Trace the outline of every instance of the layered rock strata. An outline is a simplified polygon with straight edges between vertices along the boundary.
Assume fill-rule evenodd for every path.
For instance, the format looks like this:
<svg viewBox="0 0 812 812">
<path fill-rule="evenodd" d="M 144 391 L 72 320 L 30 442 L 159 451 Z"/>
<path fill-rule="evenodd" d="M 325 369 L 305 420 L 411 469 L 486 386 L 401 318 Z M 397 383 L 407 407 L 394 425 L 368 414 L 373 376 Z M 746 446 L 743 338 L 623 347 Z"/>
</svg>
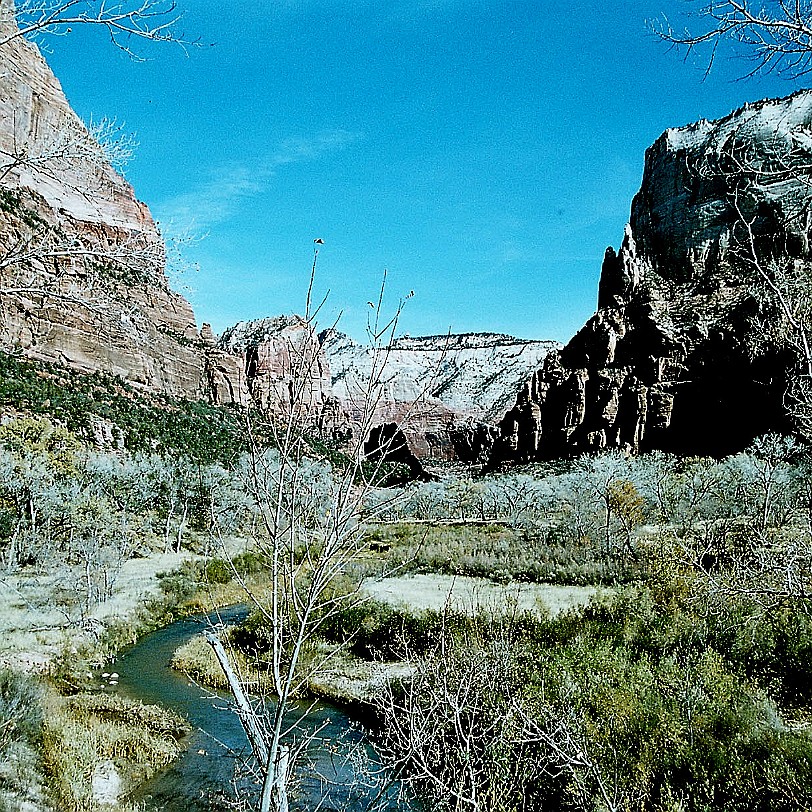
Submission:
<svg viewBox="0 0 812 812">
<path fill-rule="evenodd" d="M 787 321 L 787 302 L 800 313 L 812 265 L 809 248 L 812 213 L 812 92 L 804 91 L 788 98 L 749 105 L 720 120 L 666 131 L 647 152 L 642 187 L 633 200 L 630 222 L 619 250 L 607 249 L 600 279 L 597 312 L 560 352 L 550 355 L 522 388 L 514 406 L 502 420 L 492 462 L 544 459 L 611 448 L 720 455 L 740 450 L 762 432 L 789 430 L 792 420 L 787 408 L 787 385 L 797 371 L 799 358 L 793 349 L 801 337 Z"/>
<path fill-rule="evenodd" d="M 497 434 L 496 425 L 508 407 L 514 390 L 549 352 L 559 347 L 555 342 L 522 340 L 509 336 L 490 333 L 397 338 L 383 350 L 356 343 L 346 335 L 332 330 L 321 335 L 322 344 L 331 372 L 333 393 L 352 420 L 369 391 L 371 379 L 377 375 L 380 385 L 375 395 L 375 424 L 396 422 L 402 429 L 412 450 L 418 458 L 475 462 L 487 459 Z"/>
<path fill-rule="evenodd" d="M 480 334 L 398 338 L 388 347 L 378 349 L 357 343 L 335 329 L 318 334 L 299 316 L 285 316 L 240 323 L 226 330 L 216 346 L 241 368 L 254 401 L 265 411 L 287 414 L 294 403 L 312 429 L 340 444 L 383 424 L 397 424 L 403 431 L 410 450 L 420 459 L 458 459 L 472 462 L 487 459 L 497 433 L 496 424 L 507 407 L 513 391 L 557 344 L 549 341 L 526 341 L 502 335 Z"/>
<path fill-rule="evenodd" d="M 66 363 L 79 371 L 106 371 L 148 388 L 190 398 L 204 397 L 222 365 L 228 367 L 228 400 L 245 400 L 237 369 L 199 337 L 190 303 L 168 286 L 164 244 L 147 207 L 136 199 L 132 188 L 112 166 L 106 153 L 69 106 L 59 83 L 34 45 L 16 34 L 12 3 L 0 0 L 0 41 L 10 38 L 0 49 L 0 327 L 0 347 L 35 358 Z"/>
<path fill-rule="evenodd" d="M 217 348 L 240 369 L 253 403 L 267 414 L 293 418 L 326 439 L 341 441 L 347 430 L 347 416 L 332 392 L 329 366 L 317 334 L 310 323 L 299 315 L 273 317 L 240 323 L 226 330 L 217 343 Z"/>
<path fill-rule="evenodd" d="M 299 317 L 279 317 L 235 325 L 219 341 L 206 324 L 198 334 L 191 305 L 168 286 L 164 243 L 147 207 L 137 200 L 130 184 L 112 167 L 110 149 L 101 146 L 70 107 L 60 85 L 35 46 L 17 34 L 12 0 L 0 0 L 0 117 L 0 348 L 37 359 L 60 362 L 83 372 L 105 371 L 145 388 L 187 398 L 207 398 L 217 403 L 256 404 L 266 412 L 285 414 L 296 408 L 312 430 L 339 443 L 371 426 L 402 422 L 411 449 L 421 457 L 484 459 L 490 452 L 499 418 L 509 406 L 514 391 L 551 349 L 553 342 L 529 342 L 496 335 L 441 336 L 399 340 L 386 350 L 386 362 L 372 413 L 364 415 L 359 399 L 367 393 L 376 363 L 373 351 L 333 331 L 319 336 Z"/>
</svg>

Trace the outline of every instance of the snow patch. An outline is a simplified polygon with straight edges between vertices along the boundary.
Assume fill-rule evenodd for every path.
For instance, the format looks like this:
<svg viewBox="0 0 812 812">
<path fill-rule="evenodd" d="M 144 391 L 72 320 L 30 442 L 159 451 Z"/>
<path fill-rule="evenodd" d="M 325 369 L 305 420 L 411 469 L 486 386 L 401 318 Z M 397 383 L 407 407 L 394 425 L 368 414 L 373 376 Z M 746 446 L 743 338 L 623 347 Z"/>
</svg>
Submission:
<svg viewBox="0 0 812 812">
<path fill-rule="evenodd" d="M 102 806 L 114 807 L 118 804 L 122 788 L 122 779 L 114 763 L 109 760 L 95 766 L 92 776 L 92 791 L 95 801 Z"/>
</svg>

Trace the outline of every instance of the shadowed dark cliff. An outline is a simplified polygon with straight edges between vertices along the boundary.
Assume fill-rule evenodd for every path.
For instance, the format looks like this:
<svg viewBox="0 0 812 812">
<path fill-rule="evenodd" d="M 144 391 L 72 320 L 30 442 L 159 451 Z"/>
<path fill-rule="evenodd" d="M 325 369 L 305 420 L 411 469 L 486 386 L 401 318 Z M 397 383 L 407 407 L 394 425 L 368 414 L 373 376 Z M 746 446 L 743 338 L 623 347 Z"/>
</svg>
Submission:
<svg viewBox="0 0 812 812">
<path fill-rule="evenodd" d="M 619 250 L 607 249 L 599 284 L 597 312 L 560 352 L 551 354 L 522 389 L 515 404 L 502 421 L 491 463 L 547 459 L 610 448 L 644 451 L 658 449 L 688 454 L 724 455 L 741 449 L 760 433 L 789 430 L 793 425 L 786 404 L 788 382 L 798 371 L 798 357 L 771 283 L 809 289 L 809 239 L 812 205 L 812 93 L 805 91 L 784 99 L 754 103 L 716 122 L 703 121 L 664 133 L 647 152 L 642 187 L 633 201 L 630 222 Z"/>
</svg>

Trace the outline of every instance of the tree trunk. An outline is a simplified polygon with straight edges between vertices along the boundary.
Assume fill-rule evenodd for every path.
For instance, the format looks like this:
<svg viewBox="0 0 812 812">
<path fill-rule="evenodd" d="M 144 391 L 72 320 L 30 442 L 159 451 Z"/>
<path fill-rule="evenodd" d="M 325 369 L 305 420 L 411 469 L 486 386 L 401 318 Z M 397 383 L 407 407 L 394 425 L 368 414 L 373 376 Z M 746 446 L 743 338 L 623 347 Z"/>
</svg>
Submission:
<svg viewBox="0 0 812 812">
<path fill-rule="evenodd" d="M 231 665 L 226 651 L 216 634 L 210 630 L 205 630 L 203 634 L 211 646 L 226 678 L 237 707 L 237 713 L 251 746 L 255 757 L 263 772 L 263 784 L 260 807 L 260 812 L 288 812 L 287 786 L 289 753 L 287 746 L 280 744 L 275 754 L 266 742 L 255 711 L 244 692 L 238 676 Z"/>
</svg>

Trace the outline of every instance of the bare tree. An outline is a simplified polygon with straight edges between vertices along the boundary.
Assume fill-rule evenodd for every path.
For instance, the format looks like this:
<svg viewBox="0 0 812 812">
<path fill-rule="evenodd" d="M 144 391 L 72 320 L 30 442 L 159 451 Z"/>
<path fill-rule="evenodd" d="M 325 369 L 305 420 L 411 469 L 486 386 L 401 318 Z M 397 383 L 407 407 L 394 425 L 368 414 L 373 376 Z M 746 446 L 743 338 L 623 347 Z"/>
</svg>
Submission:
<svg viewBox="0 0 812 812">
<path fill-rule="evenodd" d="M 320 628 L 349 603 L 362 599 L 356 588 L 345 586 L 354 561 L 365 552 L 368 542 L 359 517 L 369 518 L 368 496 L 379 483 L 386 466 L 384 458 L 370 463 L 363 451 L 385 391 L 384 372 L 403 303 L 389 316 L 383 315 L 383 286 L 369 325 L 369 338 L 374 350 L 374 371 L 359 402 L 351 445 L 330 461 L 317 450 L 321 447 L 313 433 L 317 406 L 311 387 L 320 363 L 318 342 L 290 339 L 287 352 L 291 361 L 286 396 L 269 411 L 269 422 L 264 428 L 271 446 L 261 443 L 261 428 L 249 423 L 246 428 L 252 449 L 246 460 L 244 486 L 252 498 L 260 523 L 251 541 L 267 567 L 267 590 L 261 593 L 245 585 L 246 596 L 267 629 L 267 651 L 261 652 L 268 669 L 272 695 L 265 703 L 249 703 L 241 679 L 230 669 L 216 633 L 208 636 L 230 682 L 239 713 L 252 746 L 262 790 L 258 808 L 263 812 L 287 810 L 288 781 L 308 742 L 305 724 L 307 713 L 295 713 L 294 698 L 300 696 L 313 669 L 323 668 L 330 655 L 311 661 Z M 321 305 L 314 305 L 312 294 L 318 251 L 316 247 L 302 329 L 314 330 Z M 384 500 L 372 512 L 387 508 Z"/>
<path fill-rule="evenodd" d="M 408 797 L 430 798 L 435 809 L 457 812 L 518 808 L 518 802 L 532 805 L 534 799 L 523 797 L 544 769 L 532 731 L 528 730 L 528 719 L 518 702 L 507 699 L 520 691 L 521 669 L 517 661 L 510 620 L 505 620 L 492 636 L 487 628 L 481 640 L 473 628 L 464 644 L 444 627 L 433 650 L 417 656 L 404 644 L 404 657 L 411 665 L 411 675 L 402 680 L 386 683 L 376 700 L 382 723 L 379 746 L 384 760 L 391 764 L 400 781 L 401 791 Z"/>
<path fill-rule="evenodd" d="M 31 297 L 58 299 L 93 308 L 93 288 L 112 276 L 116 283 L 154 281 L 157 269 L 165 263 L 165 249 L 159 237 L 134 227 L 101 229 L 93 225 L 77 228 L 69 218 L 58 219 L 29 186 L 35 189 L 41 184 L 54 184 L 82 201 L 107 200 L 112 182 L 120 182 L 111 169 L 112 161 L 121 167 L 133 149 L 133 139 L 114 122 L 104 119 L 86 128 L 77 120 L 66 119 L 59 125 L 39 128 L 37 133 L 18 141 L 17 127 L 12 127 L 13 141 L 7 148 L 0 148 L 0 206 L 10 224 L 0 235 L 0 296 L 24 300 Z"/>
<path fill-rule="evenodd" d="M 573 696 L 563 698 L 556 709 L 542 703 L 531 714 L 517 702 L 513 702 L 513 710 L 522 725 L 522 736 L 527 745 L 534 744 L 544 752 L 543 771 L 552 778 L 564 776 L 569 779 L 575 809 L 587 812 L 595 808 L 595 799 L 600 798 L 600 808 L 606 812 L 617 812 L 641 806 L 644 799 L 644 793 L 638 790 L 625 791 L 616 775 L 611 775 L 606 765 L 611 759 L 601 759 L 587 732 L 587 724 L 582 711 L 577 708 L 577 699 Z M 569 693 L 575 694 L 574 686 L 570 686 Z"/>
<path fill-rule="evenodd" d="M 693 4 L 695 9 L 691 15 L 697 22 L 697 28 L 676 30 L 665 16 L 650 22 L 650 27 L 664 41 L 688 54 L 705 46 L 708 50 L 706 72 L 711 70 L 720 47 L 724 43 L 730 43 L 736 53 L 746 58 L 752 64 L 746 75 L 751 76 L 760 72 L 771 72 L 790 79 L 799 79 L 812 71 L 812 3 L 808 0 L 703 0 Z"/>
<path fill-rule="evenodd" d="M 714 558 L 697 549 L 692 550 L 682 542 L 682 547 L 686 554 L 685 560 L 699 576 L 694 585 L 694 592 L 716 611 L 727 602 L 734 599 L 745 600 L 754 607 L 749 619 L 756 622 L 762 615 L 788 611 L 809 616 L 812 612 L 812 545 L 808 534 L 762 534 L 755 538 L 749 546 L 730 552 L 726 566 L 713 565 Z"/>
<path fill-rule="evenodd" d="M 382 726 L 379 745 L 385 761 L 392 764 L 404 794 L 432 800 L 432 808 L 454 812 L 485 812 L 489 810 L 544 808 L 547 789 L 556 784 L 569 795 L 567 807 L 585 812 L 599 808 L 614 812 L 640 807 L 644 794 L 634 780 L 622 781 L 617 774 L 621 761 L 615 752 L 595 740 L 576 684 L 568 680 L 547 699 L 543 688 L 537 695 L 526 690 L 529 678 L 520 633 L 513 617 L 469 620 L 463 636 L 450 630 L 455 620 L 448 614 L 439 639 L 431 651 L 417 656 L 405 648 L 404 655 L 412 665 L 409 677 L 386 684 L 376 699 Z M 550 684 L 557 684 L 554 669 Z"/>
</svg>

